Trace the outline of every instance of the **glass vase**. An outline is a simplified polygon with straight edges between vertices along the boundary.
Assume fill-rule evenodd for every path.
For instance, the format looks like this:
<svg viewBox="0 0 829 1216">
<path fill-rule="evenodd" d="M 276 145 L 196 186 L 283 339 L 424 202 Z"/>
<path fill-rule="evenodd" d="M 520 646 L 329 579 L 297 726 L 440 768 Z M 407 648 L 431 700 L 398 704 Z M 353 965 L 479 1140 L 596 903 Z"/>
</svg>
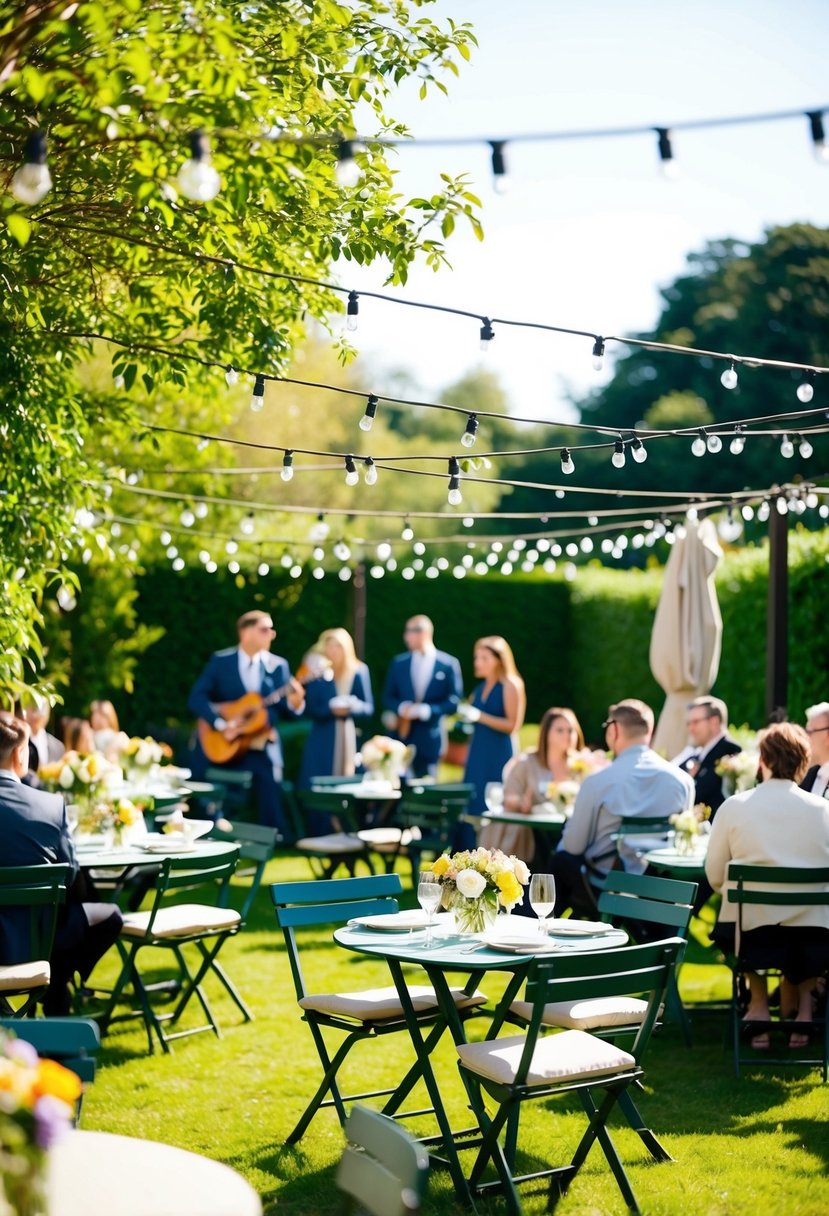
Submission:
<svg viewBox="0 0 829 1216">
<path fill-rule="evenodd" d="M 696 833 L 676 831 L 675 836 L 675 847 L 677 854 L 684 856 L 689 856 L 695 852 Z"/>
<path fill-rule="evenodd" d="M 489 891 L 476 898 L 466 898 L 459 895 L 453 906 L 456 930 L 460 935 L 473 935 L 482 933 L 486 930 L 494 927 L 498 912 L 497 892 Z"/>
</svg>

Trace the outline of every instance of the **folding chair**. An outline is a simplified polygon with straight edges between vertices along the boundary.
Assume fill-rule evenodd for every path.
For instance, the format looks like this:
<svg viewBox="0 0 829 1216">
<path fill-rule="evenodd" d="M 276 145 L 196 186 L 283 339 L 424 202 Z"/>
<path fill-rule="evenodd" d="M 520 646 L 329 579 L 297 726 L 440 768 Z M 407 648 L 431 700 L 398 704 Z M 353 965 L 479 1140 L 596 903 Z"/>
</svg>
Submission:
<svg viewBox="0 0 829 1216">
<path fill-rule="evenodd" d="M 300 794 L 304 814 L 324 816 L 329 820 L 332 828 L 330 832 L 306 835 L 304 824 L 296 826 L 296 838 L 293 848 L 308 858 L 312 873 L 319 878 L 331 878 L 341 864 L 353 875 L 357 861 L 362 860 L 371 875 L 374 871 L 368 856 L 367 844 L 358 837 L 353 801 L 348 795 L 319 790 L 305 790 Z"/>
<path fill-rule="evenodd" d="M 309 991 L 305 984 L 296 937 L 296 929 L 342 924 L 357 916 L 394 913 L 398 910 L 396 898 L 403 890 L 399 874 L 389 874 L 358 878 L 273 884 L 270 889 L 278 924 L 282 929 L 302 1019 L 308 1024 L 324 1071 L 320 1085 L 285 1143 L 298 1143 L 319 1108 L 334 1106 L 342 1127 L 346 1121 L 345 1102 L 392 1095 L 383 1107 L 383 1113 L 396 1118 L 431 1113 L 432 1108 L 396 1114 L 421 1075 L 421 1066 L 415 1062 L 401 1082 L 390 1088 L 342 1096 L 336 1079 L 339 1070 L 355 1043 L 408 1030 L 398 994 L 394 987 L 339 993 Z M 434 1025 L 426 1042 L 431 1052 L 445 1028 L 432 987 L 414 986 L 409 989 L 420 1025 Z M 486 999 L 480 992 L 452 989 L 452 995 L 462 1019 L 472 1015 Z M 327 1028 L 345 1036 L 333 1055 L 329 1051 L 323 1032 Z"/>
<path fill-rule="evenodd" d="M 253 786 L 253 774 L 247 771 L 222 768 L 208 768 L 205 773 L 204 780 L 216 787 L 216 791 L 208 798 L 207 809 L 210 817 L 233 820 L 256 821 L 257 815 Z"/>
<path fill-rule="evenodd" d="M 624 816 L 620 818 L 619 826 L 613 836 L 619 858 L 616 864 L 619 868 L 608 873 L 614 873 L 624 869 L 625 857 L 623 852 L 624 842 L 637 853 L 635 846 L 629 842 L 629 838 L 639 836 L 643 837 L 641 854 L 656 846 L 655 838 L 665 838 L 672 829 L 669 815 L 654 816 Z M 602 875 L 595 869 L 586 865 L 582 867 L 583 891 L 586 903 L 574 905 L 574 911 L 589 916 L 598 914 L 600 896 L 605 887 L 607 875 Z"/>
<path fill-rule="evenodd" d="M 17 962 L 0 966 L 0 1014 L 14 1018 L 33 1017 L 38 997 L 45 993 L 51 978 L 49 959 L 51 955 L 57 922 L 58 909 L 66 900 L 67 887 L 71 873 L 71 865 L 61 863 L 19 867 L 0 867 L 0 909 L 8 909 L 0 914 L 23 943 L 28 939 L 28 946 L 21 949 L 28 956 Z M 15 997 L 25 998 L 19 1005 L 12 1004 Z"/>
<path fill-rule="evenodd" d="M 656 943 L 586 954 L 564 954 L 536 960 L 531 966 L 526 991 L 531 1010 L 527 1034 L 458 1045 L 459 1066 L 483 1139 L 469 1178 L 472 1194 L 498 1189 L 504 1191 L 507 1212 L 515 1216 L 522 1211 L 517 1183 L 550 1176 L 552 1192 L 564 1193 L 578 1172 L 594 1142 L 598 1140 L 628 1207 L 639 1213 L 635 1197 L 606 1125 L 614 1106 L 629 1087 L 644 1075 L 641 1064 L 671 973 L 686 947 L 683 939 L 673 938 Z M 570 1092 L 578 1094 L 589 1123 L 569 1165 L 545 1169 L 524 1175 L 515 1175 L 519 1111 L 522 1103 Z M 647 995 L 647 1008 L 629 1052 L 604 1039 L 577 1029 L 542 1035 L 544 1009 L 553 1002 L 626 996 L 632 993 Z M 482 1174 L 491 1160 L 498 1172 L 498 1181 L 481 1183 Z"/>
<path fill-rule="evenodd" d="M 414 796 L 407 794 L 401 799 L 396 812 L 396 817 L 402 831 L 408 834 L 401 846 L 411 864 L 413 886 L 416 890 L 419 872 L 426 867 L 424 858 L 435 859 L 451 848 L 456 823 L 468 808 L 469 798 L 464 795 L 443 794 L 439 797 L 426 797 L 425 793 Z"/>
<path fill-rule="evenodd" d="M 408 1132 L 386 1116 L 365 1107 L 355 1106 L 345 1126 L 345 1132 L 349 1142 L 341 1159 L 336 1178 L 336 1185 L 345 1197 L 342 1209 L 345 1216 L 359 1210 L 373 1216 L 407 1216 L 420 1211 L 422 1198 L 428 1182 L 429 1156 L 422 1144 L 411 1137 Z"/>
<path fill-rule="evenodd" d="M 77 1075 L 84 1088 L 94 1081 L 96 1070 L 96 1056 L 100 1048 L 100 1036 L 96 1022 L 90 1019 L 54 1017 L 34 1019 L 0 1019 L 0 1028 L 31 1044 L 40 1057 L 56 1061 Z M 79 1121 L 83 1092 L 77 1102 L 75 1124 Z"/>
<path fill-rule="evenodd" d="M 732 970 L 732 1028 L 735 1076 L 739 1076 L 744 1058 L 741 1054 L 741 980 L 748 968 L 740 960 L 740 936 L 743 930 L 743 909 L 746 905 L 794 908 L 829 905 L 829 867 L 785 867 L 746 864 L 731 862 L 728 868 L 728 899 L 738 907 L 736 955 L 728 960 Z M 812 1033 L 821 1036 L 822 1048 L 820 1057 L 788 1056 L 773 1058 L 767 1053 L 752 1052 L 751 1063 L 754 1068 L 757 1064 L 821 1066 L 823 1083 L 829 1078 L 829 1018 L 824 998 L 821 1016 L 814 1018 L 811 1025 Z M 781 1017 L 778 1021 L 752 1022 L 750 1027 L 757 1032 L 774 1029 L 793 1032 L 804 1029 L 802 1024 Z M 823 970 L 823 978 L 829 982 L 829 960 Z M 779 974 L 778 969 L 764 969 Z"/>
<path fill-rule="evenodd" d="M 239 861 L 254 863 L 242 869 L 237 867 L 234 878 L 250 878 L 251 882 L 240 911 L 242 923 L 240 928 L 244 927 L 259 889 L 266 865 L 272 859 L 279 837 L 279 832 L 275 828 L 245 823 L 234 823 L 230 829 L 223 829 L 216 826 L 211 830 L 210 838 L 239 845 Z M 218 907 L 229 907 L 230 885 L 224 884 L 221 889 Z"/>
<path fill-rule="evenodd" d="M 122 969 L 101 1020 L 102 1031 L 106 1031 L 112 1022 L 134 1017 L 143 1017 L 150 1051 L 154 1050 L 154 1033 L 164 1051 L 169 1053 L 171 1040 L 208 1030 L 221 1037 L 221 1033 L 202 986 L 211 971 L 221 982 L 248 1022 L 253 1016 L 217 961 L 217 955 L 225 941 L 239 930 L 243 920 L 237 911 L 221 906 L 224 892 L 237 865 L 240 847 L 235 844 L 209 856 L 165 858 L 160 866 L 151 910 L 125 914 L 121 935 L 117 943 L 122 960 Z M 145 984 L 138 967 L 139 954 L 146 946 L 172 951 L 177 965 L 176 978 L 181 981 L 177 1004 L 171 1012 L 158 1013 L 150 1001 L 152 987 Z M 193 903 L 166 905 L 169 894 L 196 890 L 219 883 L 218 896 L 213 904 Z M 207 1019 L 205 1024 L 165 1033 L 163 1022 L 176 1025 L 194 993 Z M 127 985 L 131 983 L 140 1006 L 116 1017 L 114 1011 Z M 182 947 L 193 944 L 199 956 L 195 972 L 188 965 Z"/>
</svg>

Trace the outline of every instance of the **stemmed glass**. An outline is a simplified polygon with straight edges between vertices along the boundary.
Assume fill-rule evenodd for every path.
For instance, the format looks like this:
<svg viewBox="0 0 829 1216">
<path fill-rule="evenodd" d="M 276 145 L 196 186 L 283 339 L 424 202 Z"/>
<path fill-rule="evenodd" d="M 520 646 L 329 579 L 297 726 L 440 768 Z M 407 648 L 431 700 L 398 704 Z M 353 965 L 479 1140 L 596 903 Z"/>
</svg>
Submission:
<svg viewBox="0 0 829 1216">
<path fill-rule="evenodd" d="M 538 918 L 539 932 L 545 933 L 544 920 L 554 911 L 555 901 L 555 880 L 552 874 L 534 873 L 531 877 L 529 896 L 530 905 Z"/>
<path fill-rule="evenodd" d="M 496 812 L 502 809 L 504 801 L 504 795 L 503 784 L 499 782 L 490 782 L 486 784 L 484 792 L 484 798 L 487 808 L 491 812 Z"/>
<path fill-rule="evenodd" d="M 424 872 L 419 878 L 417 894 L 418 902 L 427 916 L 426 936 L 424 945 L 428 950 L 432 945 L 432 928 L 434 915 L 441 902 L 442 892 L 441 884 L 433 872 Z"/>
</svg>

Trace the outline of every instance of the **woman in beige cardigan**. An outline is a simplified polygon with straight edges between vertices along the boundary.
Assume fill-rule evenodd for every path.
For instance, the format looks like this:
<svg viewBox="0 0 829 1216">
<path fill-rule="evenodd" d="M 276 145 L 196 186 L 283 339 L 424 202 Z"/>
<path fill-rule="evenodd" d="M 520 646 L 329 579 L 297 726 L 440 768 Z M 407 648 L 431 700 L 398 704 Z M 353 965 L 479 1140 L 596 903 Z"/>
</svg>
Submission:
<svg viewBox="0 0 829 1216">
<path fill-rule="evenodd" d="M 737 794 L 723 802 L 712 825 L 705 871 L 714 891 L 723 891 L 723 901 L 713 939 L 724 949 L 734 951 L 736 908 L 728 899 L 727 875 L 729 862 L 786 867 L 829 867 L 829 801 L 800 790 L 796 784 L 806 771 L 810 755 L 809 738 L 802 728 L 789 722 L 772 725 L 760 739 L 760 769 L 764 783 L 751 790 Z M 743 905 L 740 958 L 748 967 L 760 970 L 771 967 L 781 969 L 781 1015 L 808 1024 L 812 1018 L 812 994 L 817 975 L 829 966 L 829 903 L 802 907 Z M 769 1021 L 767 978 L 749 971 L 750 1002 L 743 1021 Z M 759 1050 L 769 1049 L 769 1035 L 765 1031 L 751 1038 L 752 1047 Z M 808 1033 L 794 1032 L 789 1040 L 792 1048 L 806 1046 Z"/>
</svg>

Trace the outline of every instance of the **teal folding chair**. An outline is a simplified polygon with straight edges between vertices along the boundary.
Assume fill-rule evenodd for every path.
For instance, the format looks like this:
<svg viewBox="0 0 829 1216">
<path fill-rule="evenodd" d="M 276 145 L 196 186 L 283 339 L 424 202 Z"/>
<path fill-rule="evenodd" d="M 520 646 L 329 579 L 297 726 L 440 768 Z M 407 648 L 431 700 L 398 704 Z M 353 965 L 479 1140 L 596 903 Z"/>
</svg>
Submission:
<svg viewBox="0 0 829 1216">
<path fill-rule="evenodd" d="M 234 823 L 230 829 L 223 829 L 214 825 L 209 838 L 239 845 L 239 864 L 234 875 L 234 880 L 250 878 L 250 884 L 240 910 L 242 922 L 241 928 L 245 925 L 259 890 L 267 863 L 272 859 L 279 839 L 279 832 L 275 828 L 246 823 Z M 229 907 L 231 888 L 229 884 L 224 884 L 221 889 L 218 906 Z"/>
<path fill-rule="evenodd" d="M 31 1044 L 40 1057 L 56 1061 L 77 1075 L 84 1088 L 94 1081 L 96 1070 L 96 1056 L 100 1048 L 100 1035 L 96 1022 L 90 1019 L 69 1017 L 52 1017 L 33 1019 L 0 1019 L 0 1028 Z M 76 1107 L 75 1124 L 79 1121 L 83 1092 Z"/>
<path fill-rule="evenodd" d="M 256 821 L 258 816 L 253 785 L 253 773 L 243 770 L 236 770 L 225 767 L 214 767 L 206 769 L 204 780 L 214 786 L 216 791 L 207 799 L 210 817 L 220 817 L 232 820 Z"/>
<path fill-rule="evenodd" d="M 345 1197 L 341 1210 L 345 1216 L 360 1211 L 372 1216 L 408 1216 L 419 1211 L 428 1180 L 429 1158 L 427 1150 L 404 1129 L 386 1116 L 365 1107 L 355 1106 L 346 1124 L 345 1131 L 348 1142 L 338 1168 L 335 1184 Z"/>
<path fill-rule="evenodd" d="M 330 879 L 341 866 L 353 875 L 357 862 L 362 861 L 371 875 L 374 871 L 368 853 L 368 846 L 359 836 L 353 800 L 348 794 L 339 794 L 324 790 L 303 790 L 299 796 L 301 801 L 303 820 L 295 829 L 297 838 L 292 847 L 308 859 L 313 874 L 320 879 Z M 330 830 L 308 834 L 305 826 L 308 816 L 317 816 L 330 823 Z"/>
<path fill-rule="evenodd" d="M 160 865 L 152 907 L 147 911 L 127 913 L 117 944 L 122 961 L 122 968 L 101 1020 L 102 1032 L 114 1022 L 136 1017 L 143 1017 L 148 1039 L 149 1052 L 153 1052 L 155 1034 L 164 1052 L 170 1052 L 170 1041 L 210 1029 L 220 1038 L 221 1032 L 203 988 L 204 979 L 211 973 L 221 982 L 248 1022 L 254 1017 L 216 959 L 226 939 L 239 931 L 243 920 L 238 912 L 227 907 L 224 891 L 236 869 L 240 845 L 234 844 L 210 856 L 165 858 Z M 141 952 L 148 947 L 170 951 L 177 965 L 174 978 L 180 983 L 177 1002 L 172 1011 L 158 1012 L 151 1000 L 154 986 L 145 984 L 139 968 Z M 207 1020 L 206 1024 L 166 1032 L 165 1022 L 175 1026 L 195 994 Z M 168 903 L 169 897 L 206 888 L 215 896 L 212 903 Z M 116 1016 L 115 1011 L 128 984 L 132 987 L 140 1005 Z M 195 969 L 190 968 L 183 947 L 194 946 L 197 957 Z"/>
<path fill-rule="evenodd" d="M 319 1108 L 334 1106 L 342 1127 L 346 1121 L 345 1103 L 372 1097 L 388 1097 L 382 1113 L 397 1119 L 432 1113 L 433 1107 L 399 1114 L 399 1109 L 423 1073 L 417 1061 L 398 1084 L 388 1088 L 343 1096 L 337 1082 L 337 1073 L 356 1043 L 377 1039 L 391 1033 L 409 1032 L 398 993 L 394 986 L 346 993 L 316 992 L 307 987 L 301 964 L 297 930 L 334 926 L 362 916 L 397 912 L 402 883 L 398 874 L 384 874 L 358 878 L 272 884 L 270 889 L 278 924 L 282 930 L 302 1020 L 308 1024 L 323 1070 L 323 1079 L 285 1143 L 298 1143 Z M 432 987 L 417 986 L 410 989 L 418 1023 L 433 1027 L 426 1041 L 429 1052 L 437 1045 L 445 1027 Z M 471 979 L 465 989 L 452 989 L 452 995 L 462 1020 L 473 1015 L 486 998 L 475 990 Z M 324 1030 L 344 1036 L 333 1055 L 326 1042 Z"/>
<path fill-rule="evenodd" d="M 33 1016 L 38 998 L 44 995 L 51 978 L 49 962 L 53 946 L 59 907 L 65 903 L 71 872 L 70 864 L 59 863 L 19 867 L 0 867 L 0 915 L 14 922 L 17 935 L 28 942 L 24 959 L 0 966 L 0 1014 L 8 1017 L 21 1018 Z M 14 1003 L 17 997 L 23 998 L 19 1004 Z"/>
<path fill-rule="evenodd" d="M 469 1178 L 472 1195 L 502 1190 L 510 1216 L 517 1216 L 522 1211 L 517 1184 L 548 1177 L 560 1195 L 565 1193 L 597 1140 L 629 1208 L 639 1213 L 638 1204 L 606 1124 L 621 1095 L 644 1076 L 641 1064 L 671 975 L 685 948 L 684 939 L 672 938 L 656 943 L 586 954 L 564 954 L 536 960 L 530 968 L 526 994 L 531 1010 L 526 1034 L 457 1045 L 459 1069 L 483 1138 Z M 523 1102 L 549 1099 L 563 1093 L 578 1095 L 589 1123 L 569 1164 L 516 1175 L 518 1116 Z M 604 1039 L 577 1029 L 544 1034 L 544 1010 L 551 1004 L 566 1001 L 619 998 L 633 994 L 647 996 L 647 1008 L 629 1052 Z M 492 1161 L 499 1180 L 482 1182 L 484 1171 Z M 549 1140 L 551 1147 L 559 1142 L 553 1128 Z"/>
</svg>

